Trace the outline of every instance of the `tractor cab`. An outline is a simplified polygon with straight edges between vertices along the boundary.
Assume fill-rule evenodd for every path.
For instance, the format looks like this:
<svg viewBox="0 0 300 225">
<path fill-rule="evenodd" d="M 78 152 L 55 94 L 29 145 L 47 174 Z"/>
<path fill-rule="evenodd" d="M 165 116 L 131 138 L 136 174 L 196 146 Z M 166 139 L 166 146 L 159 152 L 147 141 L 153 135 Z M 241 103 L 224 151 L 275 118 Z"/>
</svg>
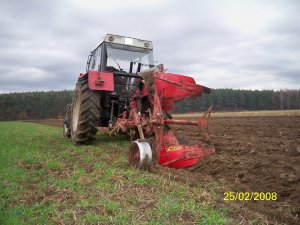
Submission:
<svg viewBox="0 0 300 225">
<path fill-rule="evenodd" d="M 116 35 L 107 34 L 103 42 L 96 48 L 92 51 L 88 59 L 87 66 L 87 70 L 89 86 L 90 90 L 97 92 L 101 96 L 100 100 L 101 112 L 99 125 L 104 127 L 111 126 L 124 111 L 128 109 L 129 103 L 134 93 L 136 93 L 137 89 L 142 89 L 142 78 L 138 73 L 149 68 L 154 67 L 153 48 L 152 42 L 139 39 Z"/>
<path fill-rule="evenodd" d="M 143 40 L 121 36 L 108 34 L 105 38 L 103 42 L 95 49 L 91 53 L 88 59 L 87 70 L 91 71 L 108 72 L 118 72 L 132 74 L 136 74 L 141 71 L 153 67 L 154 65 L 153 49 L 152 42 L 150 41 Z"/>
</svg>

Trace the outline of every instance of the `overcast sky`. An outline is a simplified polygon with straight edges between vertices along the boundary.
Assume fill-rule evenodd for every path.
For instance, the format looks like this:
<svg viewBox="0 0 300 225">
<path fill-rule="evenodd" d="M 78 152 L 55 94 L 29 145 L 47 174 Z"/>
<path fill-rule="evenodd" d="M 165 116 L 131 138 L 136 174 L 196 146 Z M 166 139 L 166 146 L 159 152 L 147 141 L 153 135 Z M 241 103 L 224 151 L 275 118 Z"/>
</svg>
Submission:
<svg viewBox="0 0 300 225">
<path fill-rule="evenodd" d="M 163 63 L 169 72 L 189 75 L 195 78 L 198 83 L 213 88 L 262 89 L 300 88 L 300 1 L 296 0 L 222 0 L 195 0 L 153 0 L 149 1 L 141 0 L 54 0 L 50 1 L 42 0 L 0 0 L 0 92 L 19 92 L 24 91 L 73 89 L 79 72 L 85 72 L 86 62 L 90 50 L 102 41 L 104 36 L 108 33 L 140 38 L 153 41 L 155 58 L 158 63 Z"/>
</svg>

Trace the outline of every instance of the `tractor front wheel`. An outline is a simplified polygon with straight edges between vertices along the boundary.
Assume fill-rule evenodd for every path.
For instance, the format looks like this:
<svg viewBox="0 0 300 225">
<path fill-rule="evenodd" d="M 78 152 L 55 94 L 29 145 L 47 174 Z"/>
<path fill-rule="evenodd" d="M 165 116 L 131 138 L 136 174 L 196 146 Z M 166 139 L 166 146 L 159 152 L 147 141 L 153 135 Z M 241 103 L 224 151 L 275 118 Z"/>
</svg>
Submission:
<svg viewBox="0 0 300 225">
<path fill-rule="evenodd" d="M 95 92 L 89 89 L 87 79 L 82 79 L 81 77 L 78 81 L 73 99 L 72 105 L 71 116 L 71 135 L 72 141 L 75 145 L 84 144 L 89 144 L 95 140 L 98 129 L 99 120 L 100 114 L 100 96 Z"/>
</svg>

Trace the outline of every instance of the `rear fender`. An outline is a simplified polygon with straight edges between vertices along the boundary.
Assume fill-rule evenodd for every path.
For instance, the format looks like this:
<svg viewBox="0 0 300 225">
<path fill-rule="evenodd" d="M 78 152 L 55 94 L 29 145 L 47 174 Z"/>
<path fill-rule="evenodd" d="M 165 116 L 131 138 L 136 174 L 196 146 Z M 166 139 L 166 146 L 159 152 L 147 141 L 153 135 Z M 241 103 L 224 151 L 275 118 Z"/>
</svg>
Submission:
<svg viewBox="0 0 300 225">
<path fill-rule="evenodd" d="M 89 89 L 92 90 L 97 90 L 110 91 L 114 91 L 114 78 L 113 73 L 103 72 L 93 71 L 89 71 L 85 74 L 80 74 L 80 78 L 82 78 L 86 76 L 88 76 L 88 81 Z"/>
</svg>

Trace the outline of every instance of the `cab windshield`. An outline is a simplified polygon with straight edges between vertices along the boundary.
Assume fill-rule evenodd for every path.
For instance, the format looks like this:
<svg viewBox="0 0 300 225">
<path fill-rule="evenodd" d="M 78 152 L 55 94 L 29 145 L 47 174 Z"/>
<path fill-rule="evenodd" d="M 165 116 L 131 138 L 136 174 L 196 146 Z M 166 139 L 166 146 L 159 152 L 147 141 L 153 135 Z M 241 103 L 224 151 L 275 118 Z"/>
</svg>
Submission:
<svg viewBox="0 0 300 225">
<path fill-rule="evenodd" d="M 106 55 L 107 59 L 106 66 L 108 68 L 112 68 L 117 71 L 122 71 L 130 73 L 135 73 L 154 66 L 154 64 L 153 51 L 150 49 L 146 49 L 132 46 L 115 44 L 113 43 L 107 43 L 106 46 Z"/>
</svg>

